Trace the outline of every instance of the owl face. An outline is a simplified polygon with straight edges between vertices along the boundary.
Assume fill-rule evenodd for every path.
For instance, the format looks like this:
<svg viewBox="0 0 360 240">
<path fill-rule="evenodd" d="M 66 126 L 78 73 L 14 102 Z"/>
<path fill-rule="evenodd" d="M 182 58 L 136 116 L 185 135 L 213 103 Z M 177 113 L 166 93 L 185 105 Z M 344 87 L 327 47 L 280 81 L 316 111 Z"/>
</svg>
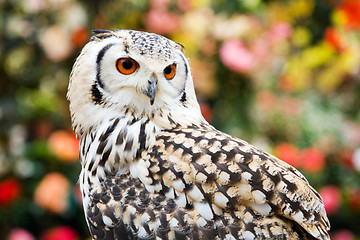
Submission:
<svg viewBox="0 0 360 240">
<path fill-rule="evenodd" d="M 131 37 L 130 39 L 125 37 L 129 34 L 127 31 L 124 38 L 115 36 L 107 38 L 101 43 L 102 47 L 97 56 L 97 81 L 98 85 L 93 90 L 101 92 L 108 103 L 116 105 L 123 105 L 124 103 L 138 107 L 150 108 L 150 105 L 160 105 L 167 101 L 177 99 L 179 94 L 184 88 L 187 71 L 187 63 L 177 44 L 169 41 L 165 41 L 156 35 L 148 35 L 149 39 Z M 103 99 L 93 99 L 99 102 Z M 130 44 L 136 47 L 129 47 Z"/>
<path fill-rule="evenodd" d="M 68 95 L 73 122 L 77 126 L 77 119 L 82 118 L 87 121 L 91 118 L 95 118 L 94 113 L 100 114 L 101 112 L 108 117 L 126 108 L 130 108 L 136 112 L 149 114 L 157 109 L 171 108 L 173 112 L 176 108 L 199 109 L 195 96 L 192 79 L 188 63 L 183 53 L 183 47 L 179 44 L 156 34 L 127 30 L 118 30 L 114 31 L 98 30 L 87 45 L 83 49 L 74 66 L 70 79 Z M 94 119 L 99 122 L 102 119 Z"/>
</svg>

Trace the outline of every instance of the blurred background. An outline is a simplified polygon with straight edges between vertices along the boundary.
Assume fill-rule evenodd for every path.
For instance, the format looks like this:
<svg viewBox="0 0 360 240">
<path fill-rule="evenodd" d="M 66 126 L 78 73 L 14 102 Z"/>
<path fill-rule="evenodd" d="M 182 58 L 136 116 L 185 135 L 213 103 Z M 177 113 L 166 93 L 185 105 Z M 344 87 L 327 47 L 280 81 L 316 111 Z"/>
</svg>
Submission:
<svg viewBox="0 0 360 240">
<path fill-rule="evenodd" d="M 191 64 L 197 94 L 205 118 L 219 129 L 243 139 L 279 157 L 299 169 L 322 195 L 332 227 L 332 239 L 339 240 L 360 239 L 360 12 L 360 0 L 267 0 L 153 0 L 149 1 L 133 0 L 112 1 L 108 0 L 0 0 L 0 225 L 0 239 L 21 240 L 61 240 L 90 239 L 83 215 L 77 180 L 80 170 L 78 155 L 78 141 L 72 132 L 66 95 L 69 74 L 76 57 L 91 35 L 91 29 L 138 29 L 162 34 L 184 45 Z"/>
</svg>

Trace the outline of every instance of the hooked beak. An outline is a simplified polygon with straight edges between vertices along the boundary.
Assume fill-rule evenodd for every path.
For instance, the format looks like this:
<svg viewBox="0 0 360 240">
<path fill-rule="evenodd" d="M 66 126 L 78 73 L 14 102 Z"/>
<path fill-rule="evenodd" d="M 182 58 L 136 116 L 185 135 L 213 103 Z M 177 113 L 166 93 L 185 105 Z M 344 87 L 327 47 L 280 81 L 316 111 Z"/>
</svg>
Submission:
<svg viewBox="0 0 360 240">
<path fill-rule="evenodd" d="M 157 91 L 157 79 L 155 74 L 153 73 L 148 81 L 148 85 L 149 84 L 147 88 L 143 93 L 150 98 L 150 104 L 153 105 Z"/>
</svg>

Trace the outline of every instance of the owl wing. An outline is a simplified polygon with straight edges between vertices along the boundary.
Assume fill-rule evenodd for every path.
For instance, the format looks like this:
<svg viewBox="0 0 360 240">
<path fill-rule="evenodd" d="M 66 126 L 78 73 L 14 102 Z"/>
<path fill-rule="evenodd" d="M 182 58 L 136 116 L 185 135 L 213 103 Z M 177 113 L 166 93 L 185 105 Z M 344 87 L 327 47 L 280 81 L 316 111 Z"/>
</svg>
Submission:
<svg viewBox="0 0 360 240">
<path fill-rule="evenodd" d="M 149 152 L 138 163 L 132 174 L 139 178 L 150 192 L 161 192 L 170 198 L 175 199 L 176 205 L 185 209 L 193 209 L 197 219 L 193 220 L 193 224 L 203 221 L 208 221 L 216 223 L 218 218 L 227 224 L 233 224 L 244 230 L 231 231 L 235 239 L 249 238 L 254 239 L 278 236 L 290 236 L 294 234 L 290 239 L 296 239 L 296 234 L 300 240 L 302 231 L 308 232 L 308 237 L 312 236 L 317 239 L 329 239 L 328 233 L 330 226 L 321 197 L 309 184 L 303 175 L 291 166 L 271 155 L 259 150 L 246 142 L 232 137 L 221 132 L 208 125 L 198 126 L 194 125 L 186 128 L 179 128 L 163 131 L 157 138 L 157 142 Z M 289 225 L 299 226 L 300 230 L 295 233 L 289 229 Z"/>
<path fill-rule="evenodd" d="M 89 227 L 94 239 L 260 239 L 328 239 L 329 224 L 321 198 L 297 170 L 276 158 L 259 150 L 247 143 L 220 132 L 209 126 L 191 126 L 191 127 L 163 131 L 157 137 L 156 143 L 148 151 L 144 151 L 141 159 L 131 164 L 129 172 L 118 176 L 110 176 L 99 186 L 90 193 L 91 200 L 86 212 Z"/>
<path fill-rule="evenodd" d="M 90 194 L 91 201 L 86 210 L 86 215 L 89 228 L 92 235 L 93 239 L 121 240 L 134 239 L 149 240 L 156 239 L 167 240 L 171 239 L 192 240 L 249 239 L 313 239 L 300 227 L 293 222 L 285 218 L 278 218 L 274 216 L 265 217 L 244 205 L 239 205 L 236 210 L 233 209 L 234 214 L 227 212 L 210 220 L 205 220 L 199 213 L 197 209 L 191 206 L 183 207 L 179 205 L 177 200 L 163 194 L 148 191 L 140 180 L 131 176 L 129 172 L 118 176 L 113 176 L 108 178 Z"/>
<path fill-rule="evenodd" d="M 153 239 L 200 239 L 188 234 L 198 232 L 192 230 L 190 225 L 186 224 L 182 219 L 189 218 L 190 213 L 185 211 L 177 206 L 173 199 L 169 199 L 163 195 L 148 192 L 140 180 L 132 177 L 129 172 L 118 176 L 113 176 L 109 177 L 90 193 L 90 203 L 86 210 L 86 216 L 89 228 L 93 239 L 121 240 L 134 239 L 148 240 Z M 173 226 L 173 222 L 177 222 L 175 229 Z"/>
</svg>

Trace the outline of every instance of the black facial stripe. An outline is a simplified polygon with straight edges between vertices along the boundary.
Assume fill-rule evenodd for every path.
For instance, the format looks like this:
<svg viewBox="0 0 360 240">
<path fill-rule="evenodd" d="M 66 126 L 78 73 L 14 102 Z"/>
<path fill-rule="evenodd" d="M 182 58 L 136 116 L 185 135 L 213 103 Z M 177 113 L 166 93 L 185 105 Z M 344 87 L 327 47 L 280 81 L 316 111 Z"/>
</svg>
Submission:
<svg viewBox="0 0 360 240">
<path fill-rule="evenodd" d="M 185 88 L 186 90 L 186 85 L 188 78 L 189 71 L 188 67 L 186 63 L 186 60 L 183 55 L 179 53 L 179 55 L 182 59 L 184 64 L 185 70 L 185 79 L 183 89 L 180 93 L 181 98 L 180 100 L 184 105 L 186 101 L 187 99 L 186 100 L 186 95 Z"/>
<path fill-rule="evenodd" d="M 104 84 L 101 79 L 101 73 L 100 75 L 101 69 L 101 62 L 107 50 L 109 50 L 114 44 L 115 43 L 111 43 L 102 48 L 99 52 L 97 56 L 96 62 L 97 66 L 97 70 L 95 83 L 92 86 L 91 92 L 92 92 L 93 101 L 97 104 L 98 104 L 102 103 L 103 97 L 103 93 L 102 95 L 101 89 L 104 89 Z"/>
<path fill-rule="evenodd" d="M 105 47 L 101 49 L 97 56 L 96 62 L 97 66 L 97 70 L 96 79 L 97 84 L 102 88 L 104 88 L 104 85 L 101 79 L 100 71 L 101 69 L 101 62 L 106 52 L 114 45 L 116 44 L 112 43 L 105 46 Z"/>
<path fill-rule="evenodd" d="M 179 55 L 182 59 L 184 63 L 185 69 L 186 80 L 188 77 L 189 71 L 188 67 L 186 63 L 186 60 L 183 55 L 179 53 Z"/>
<path fill-rule="evenodd" d="M 107 50 L 114 45 L 115 45 L 115 43 L 111 43 L 107 45 L 100 50 L 97 57 L 96 63 L 99 64 L 104 56 Z"/>
<path fill-rule="evenodd" d="M 95 82 L 92 86 L 91 93 L 92 93 L 92 97 L 93 101 L 97 104 L 101 104 L 103 99 L 103 95 L 100 91 L 98 86 Z"/>
<path fill-rule="evenodd" d="M 180 101 L 183 103 L 185 103 L 187 100 L 186 96 L 186 92 L 184 91 L 183 91 Z"/>
</svg>

